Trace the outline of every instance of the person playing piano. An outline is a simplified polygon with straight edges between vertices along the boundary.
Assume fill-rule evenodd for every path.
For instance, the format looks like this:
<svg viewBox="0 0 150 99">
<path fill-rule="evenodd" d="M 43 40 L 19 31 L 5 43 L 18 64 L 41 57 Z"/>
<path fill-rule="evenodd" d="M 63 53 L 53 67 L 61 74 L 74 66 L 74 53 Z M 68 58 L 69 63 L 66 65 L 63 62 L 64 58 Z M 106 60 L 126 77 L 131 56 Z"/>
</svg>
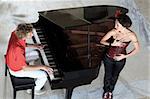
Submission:
<svg viewBox="0 0 150 99">
<path fill-rule="evenodd" d="M 112 99 L 113 95 L 112 93 L 115 87 L 115 85 L 118 79 L 118 77 L 126 62 L 126 58 L 136 54 L 139 50 L 139 43 L 136 34 L 128 28 L 132 25 L 132 22 L 128 15 L 120 15 L 119 17 L 115 19 L 115 28 L 110 31 L 101 39 L 100 43 L 105 45 L 109 47 L 103 59 L 105 71 L 104 80 L 104 85 L 103 89 L 104 91 L 103 95 L 103 99 Z M 127 54 L 126 49 L 129 44 L 131 44 L 133 45 L 133 49 L 131 49 Z M 110 40 L 111 42 L 111 43 L 107 41 Z M 110 39 L 111 37 L 111 41 Z"/>
<path fill-rule="evenodd" d="M 32 47 L 43 48 L 43 46 L 36 44 L 30 45 L 32 44 L 26 44 L 26 39 L 28 39 L 32 38 L 33 34 L 32 32 L 33 26 L 30 24 L 26 24 L 27 23 L 23 24 L 19 24 L 16 29 L 16 30 L 12 32 L 8 45 L 8 47 L 6 55 L 6 63 L 8 66 L 11 74 L 17 77 L 29 77 L 34 78 L 36 79 L 35 84 L 36 84 L 35 89 L 35 95 L 40 95 L 45 93 L 46 91 L 40 89 L 43 87 L 47 80 L 47 76 L 46 71 L 49 74 L 53 73 L 53 69 L 47 66 L 39 65 L 32 66 L 27 64 L 26 59 L 25 48 L 28 47 Z M 31 90 L 27 90 L 28 93 L 31 93 Z M 31 54 L 27 55 L 31 58 L 32 57 Z M 36 58 L 37 60 L 37 57 Z"/>
</svg>

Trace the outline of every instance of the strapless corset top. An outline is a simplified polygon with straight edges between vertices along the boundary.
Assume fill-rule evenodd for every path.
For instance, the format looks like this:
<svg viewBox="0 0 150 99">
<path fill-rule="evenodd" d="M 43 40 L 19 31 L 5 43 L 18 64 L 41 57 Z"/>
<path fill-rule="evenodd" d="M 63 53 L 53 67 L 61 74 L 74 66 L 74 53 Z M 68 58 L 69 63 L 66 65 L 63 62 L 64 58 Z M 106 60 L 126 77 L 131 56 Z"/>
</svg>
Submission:
<svg viewBox="0 0 150 99">
<path fill-rule="evenodd" d="M 113 46 L 109 48 L 107 54 L 109 57 L 114 58 L 114 56 L 116 56 L 120 54 L 126 54 L 126 48 L 117 46 Z"/>
<path fill-rule="evenodd" d="M 107 55 L 112 58 L 114 58 L 114 56 L 116 56 L 120 54 L 126 54 L 126 48 L 129 44 L 131 41 L 127 41 L 129 42 L 122 42 L 123 45 L 121 46 L 110 46 L 110 47 L 107 52 Z"/>
</svg>

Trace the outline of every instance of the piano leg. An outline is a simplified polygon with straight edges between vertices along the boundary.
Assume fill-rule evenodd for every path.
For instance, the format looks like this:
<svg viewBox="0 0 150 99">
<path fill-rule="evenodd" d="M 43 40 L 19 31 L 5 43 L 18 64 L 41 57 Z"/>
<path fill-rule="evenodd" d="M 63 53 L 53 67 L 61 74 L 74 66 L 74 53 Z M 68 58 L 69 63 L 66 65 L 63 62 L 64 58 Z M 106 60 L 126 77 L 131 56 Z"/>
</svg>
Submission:
<svg viewBox="0 0 150 99">
<path fill-rule="evenodd" d="M 72 94 L 74 87 L 70 87 L 66 89 L 66 94 L 65 99 L 71 99 Z"/>
</svg>

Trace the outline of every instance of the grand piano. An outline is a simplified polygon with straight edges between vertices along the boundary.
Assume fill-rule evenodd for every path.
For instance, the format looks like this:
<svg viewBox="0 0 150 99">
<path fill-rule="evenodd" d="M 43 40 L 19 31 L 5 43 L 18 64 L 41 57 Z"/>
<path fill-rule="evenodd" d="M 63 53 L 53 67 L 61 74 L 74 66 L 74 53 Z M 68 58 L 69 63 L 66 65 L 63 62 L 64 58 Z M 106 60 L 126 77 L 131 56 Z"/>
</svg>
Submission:
<svg viewBox="0 0 150 99">
<path fill-rule="evenodd" d="M 87 84 L 90 84 L 98 75 L 102 60 L 105 49 L 105 46 L 99 43 L 102 37 L 110 30 L 114 27 L 114 17 L 116 17 L 116 14 L 125 14 L 129 11 L 128 10 L 122 7 L 114 6 L 109 6 L 106 5 L 102 6 L 93 6 L 77 8 L 48 11 L 40 12 L 39 21 L 35 23 L 33 23 L 35 29 L 34 30 L 34 35 L 33 39 L 35 43 L 44 44 L 45 48 L 44 49 L 40 51 L 41 60 L 44 65 L 47 65 L 54 69 L 54 73 L 48 77 L 50 83 L 51 89 L 57 89 L 66 88 L 66 99 L 71 99 L 72 92 L 75 87 Z"/>
</svg>

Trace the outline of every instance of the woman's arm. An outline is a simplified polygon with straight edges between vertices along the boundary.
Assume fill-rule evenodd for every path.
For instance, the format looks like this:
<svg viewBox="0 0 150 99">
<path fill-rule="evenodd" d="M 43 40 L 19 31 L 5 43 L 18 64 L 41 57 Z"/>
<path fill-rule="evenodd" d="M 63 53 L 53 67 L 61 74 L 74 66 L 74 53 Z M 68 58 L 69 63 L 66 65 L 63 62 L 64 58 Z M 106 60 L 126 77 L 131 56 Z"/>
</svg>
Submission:
<svg viewBox="0 0 150 99">
<path fill-rule="evenodd" d="M 31 47 L 39 49 L 43 49 L 44 47 L 44 45 L 40 44 L 27 44 L 29 43 L 25 44 L 28 46 L 26 47 Z"/>
<path fill-rule="evenodd" d="M 134 47 L 133 50 L 131 50 L 128 54 L 124 55 L 126 54 L 120 54 L 114 58 L 117 60 L 118 60 L 118 61 L 123 59 L 134 55 L 138 52 L 140 48 L 138 40 L 135 34 L 134 33 L 130 36 L 131 42 L 132 42 Z"/>
<path fill-rule="evenodd" d="M 132 50 L 126 55 L 125 56 L 126 59 L 128 57 L 134 55 L 138 52 L 139 52 L 140 48 L 140 46 L 136 35 L 135 34 L 134 32 L 132 36 L 131 34 L 131 38 L 130 36 L 131 40 L 131 42 L 132 42 L 134 47 L 133 50 Z"/>
<path fill-rule="evenodd" d="M 101 44 L 109 46 L 109 42 L 106 41 L 114 34 L 114 31 L 112 30 L 110 31 L 102 38 L 100 42 Z"/>
<path fill-rule="evenodd" d="M 114 34 L 115 36 L 115 32 L 116 33 L 114 29 L 110 31 L 101 39 L 100 43 L 104 45 L 109 46 L 110 42 L 107 42 L 107 40 L 113 36 Z M 114 42 L 111 43 L 111 46 L 122 46 L 121 42 L 117 42 L 115 39 Z"/>
</svg>

